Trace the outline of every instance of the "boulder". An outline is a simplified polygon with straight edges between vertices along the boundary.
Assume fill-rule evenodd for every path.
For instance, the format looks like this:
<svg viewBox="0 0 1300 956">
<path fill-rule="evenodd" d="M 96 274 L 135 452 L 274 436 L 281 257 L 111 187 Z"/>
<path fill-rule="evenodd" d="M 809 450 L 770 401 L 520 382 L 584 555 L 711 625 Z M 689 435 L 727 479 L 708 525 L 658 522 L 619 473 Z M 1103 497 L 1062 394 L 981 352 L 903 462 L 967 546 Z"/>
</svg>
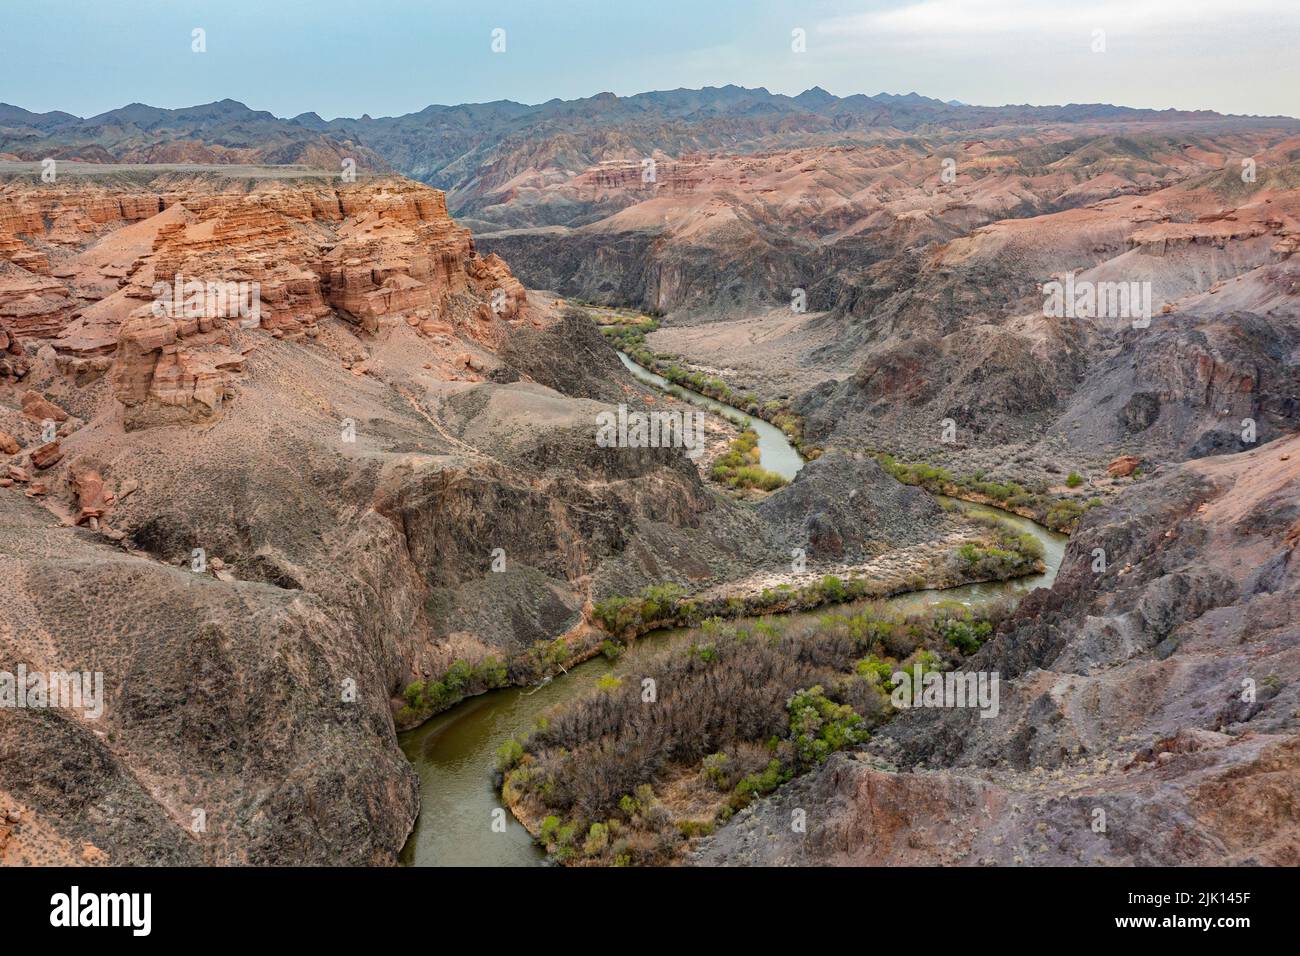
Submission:
<svg viewBox="0 0 1300 956">
<path fill-rule="evenodd" d="M 1126 477 L 1132 475 L 1139 465 L 1141 461 L 1138 457 L 1130 455 L 1125 455 L 1117 458 L 1110 462 L 1107 468 L 1107 473 L 1112 477 Z"/>
<path fill-rule="evenodd" d="M 16 381 L 21 379 L 29 372 L 30 365 L 16 335 L 0 320 L 0 379 L 10 378 Z"/>
<path fill-rule="evenodd" d="M 58 406 L 49 401 L 37 392 L 29 389 L 24 395 L 22 401 L 22 410 L 24 415 L 36 421 L 43 421 L 52 420 L 58 422 L 65 422 L 69 417 L 68 413 Z"/>
<path fill-rule="evenodd" d="M 74 523 L 80 525 L 93 518 L 101 518 L 109 506 L 103 479 L 98 469 L 94 467 L 84 466 L 73 470 L 72 481 L 78 504 L 78 512 Z"/>
<path fill-rule="evenodd" d="M 31 452 L 31 461 L 33 466 L 38 469 L 44 470 L 58 463 L 63 457 L 60 440 L 54 440 L 38 447 Z"/>
</svg>

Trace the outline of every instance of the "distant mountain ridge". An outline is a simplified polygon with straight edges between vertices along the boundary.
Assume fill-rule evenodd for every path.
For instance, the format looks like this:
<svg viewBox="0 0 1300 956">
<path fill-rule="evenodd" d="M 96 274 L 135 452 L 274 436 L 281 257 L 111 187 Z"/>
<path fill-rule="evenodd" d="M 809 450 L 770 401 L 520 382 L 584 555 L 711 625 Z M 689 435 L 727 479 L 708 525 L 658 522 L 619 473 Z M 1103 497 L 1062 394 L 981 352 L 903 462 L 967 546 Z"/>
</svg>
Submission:
<svg viewBox="0 0 1300 956">
<path fill-rule="evenodd" d="M 35 113 L 7 104 L 0 104 L 0 154 L 9 154 L 25 161 L 48 157 L 97 163 L 184 163 L 302 165 L 334 169 L 347 156 L 380 172 L 390 169 L 379 155 L 348 138 L 249 107 L 230 98 L 216 102 L 172 110 L 136 103 L 84 119 L 63 112 Z"/>
<path fill-rule="evenodd" d="M 1238 117 L 1210 111 L 1152 110 L 1102 104 L 971 106 L 910 93 L 837 96 L 815 86 L 793 97 L 764 89 L 731 86 L 654 91 L 623 97 L 607 92 L 573 100 L 553 99 L 533 106 L 508 100 L 472 104 L 434 105 L 402 116 L 324 119 L 314 111 L 283 119 L 231 99 L 171 110 L 136 102 L 86 119 L 61 111 L 38 113 L 0 103 L 0 152 L 31 160 L 50 156 L 94 162 L 251 162 L 332 166 L 349 157 L 371 171 L 394 170 L 450 191 L 453 202 L 481 176 L 505 173 L 535 163 L 539 149 L 561 168 L 576 170 L 611 157 L 710 151 L 751 152 L 803 143 L 856 139 L 889 131 L 968 130 L 1053 123 L 1258 121 L 1288 121 L 1287 117 Z"/>
</svg>

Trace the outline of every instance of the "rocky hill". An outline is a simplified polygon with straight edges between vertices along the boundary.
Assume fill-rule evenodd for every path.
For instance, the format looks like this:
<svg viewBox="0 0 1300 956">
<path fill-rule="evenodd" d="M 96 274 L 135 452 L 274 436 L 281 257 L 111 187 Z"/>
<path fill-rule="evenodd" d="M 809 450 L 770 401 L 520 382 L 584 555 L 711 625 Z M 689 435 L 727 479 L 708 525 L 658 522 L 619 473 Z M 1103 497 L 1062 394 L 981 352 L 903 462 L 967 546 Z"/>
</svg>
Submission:
<svg viewBox="0 0 1300 956">
<path fill-rule="evenodd" d="M 1035 217 L 998 221 L 929 248 L 905 271 L 896 260 L 871 268 L 821 323 L 836 328 L 834 342 L 819 351 L 849 354 L 850 375 L 809 391 L 794 404 L 808 418 L 808 432 L 825 441 L 863 442 L 899 449 L 905 434 L 913 455 L 944 454 L 936 423 L 949 418 L 958 424 L 961 446 L 1036 443 L 1055 435 L 1058 455 L 1121 454 L 1182 458 L 1245 448 L 1293 429 L 1300 409 L 1300 388 L 1292 355 L 1300 341 L 1295 251 L 1300 235 L 1300 174 L 1294 137 L 1273 152 L 1278 162 L 1248 185 L 1231 169 L 1197 175 L 1162 189 Z M 1044 287 L 1065 275 L 1079 288 L 1145 287 L 1150 316 L 1046 315 Z M 1254 422 L 1253 434 L 1243 438 L 1245 422 Z"/>
</svg>

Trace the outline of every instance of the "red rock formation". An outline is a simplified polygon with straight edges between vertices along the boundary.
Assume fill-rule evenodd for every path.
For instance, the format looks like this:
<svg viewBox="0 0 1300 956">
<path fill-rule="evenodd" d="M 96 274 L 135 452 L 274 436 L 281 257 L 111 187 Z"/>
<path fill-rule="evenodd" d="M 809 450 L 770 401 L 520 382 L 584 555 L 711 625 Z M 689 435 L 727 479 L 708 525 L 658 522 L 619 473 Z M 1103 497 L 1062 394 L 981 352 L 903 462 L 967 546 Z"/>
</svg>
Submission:
<svg viewBox="0 0 1300 956">
<path fill-rule="evenodd" d="M 418 319 L 417 327 L 430 334 L 460 329 L 479 342 L 492 343 L 490 327 L 493 318 L 516 319 L 524 300 L 524 290 L 499 257 L 478 258 L 468 229 L 456 225 L 448 214 L 443 193 L 406 183 L 371 187 L 340 193 L 340 207 L 348 218 L 340 230 L 342 241 L 326 255 L 328 297 L 331 304 L 368 331 L 376 331 L 384 320 Z M 479 302 L 457 301 L 468 293 Z"/>
<path fill-rule="evenodd" d="M 34 338 L 60 337 L 59 352 L 79 359 L 112 352 L 117 330 L 134 308 L 157 299 L 161 290 L 180 280 L 258 284 L 257 325 L 293 336 L 335 310 L 371 332 L 383 321 L 415 318 L 414 326 L 434 332 L 466 322 L 475 339 L 491 339 L 476 322 L 516 318 L 524 291 L 500 259 L 479 260 L 468 230 L 453 223 L 441 192 L 406 180 L 375 180 L 357 184 L 271 180 L 251 186 L 203 178 L 187 187 L 109 187 L 77 181 L 47 192 L 12 183 L 0 189 L 0 303 L 0 315 L 17 333 Z M 116 234 L 125 224 L 155 219 L 151 242 L 148 233 Z M 486 316 L 475 301 L 453 301 L 462 294 L 489 301 L 498 288 L 497 304 Z M 74 259 L 51 265 L 50 246 L 74 250 Z"/>
<path fill-rule="evenodd" d="M 239 357 L 228 350 L 230 339 L 224 322 L 204 321 L 208 328 L 200 328 L 198 320 L 178 320 L 156 314 L 147 307 L 136 312 L 122 328 L 113 371 L 114 396 L 125 406 L 124 423 L 128 430 L 162 424 L 196 422 L 210 419 L 219 413 L 229 376 L 220 366 L 239 362 Z"/>
<path fill-rule="evenodd" d="M 59 280 L 30 271 L 11 262 L 0 261 L 0 321 L 14 334 L 27 338 L 47 338 L 59 333 L 70 320 L 77 304 L 71 290 Z"/>
<path fill-rule="evenodd" d="M 478 257 L 469 231 L 451 220 L 442 192 L 406 180 L 385 179 L 346 184 L 321 179 L 246 181 L 204 175 L 188 182 L 164 178 L 144 186 L 108 186 L 78 179 L 43 189 L 11 182 L 0 191 L 0 326 L 28 339 L 52 341 L 58 368 L 79 386 L 93 381 L 115 365 L 112 388 L 125 407 L 127 427 L 208 420 L 218 413 L 239 356 L 229 350 L 231 331 L 259 328 L 290 340 L 312 335 L 319 320 L 336 314 L 372 334 L 402 321 L 450 350 L 452 337 L 490 347 L 498 340 L 497 323 L 519 319 L 526 293 L 499 256 Z M 3 360 L 0 367 L 13 377 L 26 370 L 25 359 Z"/>
<path fill-rule="evenodd" d="M 31 452 L 31 462 L 34 467 L 41 470 L 47 469 L 58 463 L 63 458 L 63 453 L 60 440 L 56 439 L 38 447 Z"/>
<path fill-rule="evenodd" d="M 32 419 L 39 422 L 50 420 L 57 422 L 65 422 L 69 416 L 66 411 L 44 398 L 41 394 L 35 391 L 29 390 L 23 395 L 22 402 L 23 414 Z"/>
<path fill-rule="evenodd" d="M 93 519 L 100 519 L 107 510 L 111 493 L 107 491 L 104 481 L 97 467 L 87 464 L 73 467 L 71 477 L 78 504 L 78 511 L 75 521 L 79 525 Z"/>
<path fill-rule="evenodd" d="M 1110 477 L 1126 477 L 1133 474 L 1140 463 L 1140 459 L 1134 456 L 1128 455 L 1114 459 L 1107 467 L 1107 472 Z"/>
<path fill-rule="evenodd" d="M 19 380 L 26 375 L 30 367 L 22 347 L 19 343 L 17 336 L 13 333 L 0 320 L 0 380 L 8 379 Z"/>
</svg>

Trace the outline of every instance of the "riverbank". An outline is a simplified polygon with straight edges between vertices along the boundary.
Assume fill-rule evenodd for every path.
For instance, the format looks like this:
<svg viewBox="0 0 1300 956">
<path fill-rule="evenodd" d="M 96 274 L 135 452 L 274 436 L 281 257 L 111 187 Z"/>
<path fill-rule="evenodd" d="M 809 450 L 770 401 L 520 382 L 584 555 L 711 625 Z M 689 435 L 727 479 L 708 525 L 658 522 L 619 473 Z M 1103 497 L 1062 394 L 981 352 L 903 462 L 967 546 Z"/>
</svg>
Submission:
<svg viewBox="0 0 1300 956">
<path fill-rule="evenodd" d="M 1072 473 L 1067 479 L 1065 488 L 1054 491 L 1044 484 L 1036 489 L 1028 489 L 1015 482 L 987 481 L 981 473 L 957 477 L 946 469 L 923 463 L 904 463 L 885 453 L 876 453 L 875 458 L 887 472 L 903 483 L 924 488 L 932 493 L 977 504 L 986 505 L 1027 518 L 1060 533 L 1072 533 L 1084 513 L 1105 503 L 1102 494 L 1112 494 L 1118 489 L 1111 478 L 1105 487 L 1092 486 L 1082 490 L 1083 478 Z"/>
<path fill-rule="evenodd" d="M 530 686 L 550 680 L 601 653 L 611 652 L 610 639 L 625 643 L 657 629 L 696 626 L 708 619 L 802 612 L 853 601 L 886 599 L 920 591 L 941 591 L 1044 574 L 1046 570 L 1041 545 L 1036 545 L 1027 531 L 993 523 L 999 519 L 985 518 L 982 532 L 978 526 L 957 528 L 937 540 L 890 550 L 864 562 L 821 566 L 801 571 L 769 569 L 692 594 L 672 585 L 658 585 L 635 597 L 613 597 L 589 607 L 583 619 L 553 641 L 536 643 L 524 652 L 503 660 L 491 655 L 476 663 L 458 659 L 436 678 L 409 683 L 404 692 L 405 704 L 394 713 L 399 732 L 413 729 L 468 699 L 494 690 Z"/>
<path fill-rule="evenodd" d="M 656 318 L 625 310 L 584 310 L 618 349 L 621 360 L 638 377 L 661 388 L 672 386 L 690 390 L 731 410 L 761 419 L 780 431 L 802 458 L 813 461 L 826 450 L 804 444 L 802 419 L 780 399 L 765 400 L 748 392 L 738 391 L 718 375 L 690 368 L 686 359 L 669 357 L 648 347 L 646 336 L 660 329 Z M 888 453 L 874 450 L 871 454 L 898 480 L 939 494 L 977 504 L 989 505 L 1035 521 L 1063 534 L 1071 532 L 1084 512 L 1105 502 L 1102 496 L 1116 490 L 1108 484 L 1098 488 L 1092 481 L 1084 490 L 1073 484 L 1053 491 L 1045 486 L 1029 489 L 1016 481 L 987 481 L 982 472 L 957 477 L 947 469 L 922 462 L 902 463 Z"/>
<path fill-rule="evenodd" d="M 692 627 L 712 618 L 724 619 L 765 614 L 785 614 L 859 600 L 877 600 L 918 591 L 940 591 L 965 586 L 1044 574 L 1044 549 L 1032 534 L 1021 533 L 993 518 L 982 518 L 983 532 L 974 527 L 956 529 L 941 539 L 890 551 L 861 564 L 824 566 L 816 569 L 785 572 L 768 571 L 688 596 L 672 585 L 655 585 L 639 595 L 608 598 L 593 607 L 592 619 L 614 637 L 626 640 L 663 627 Z"/>
<path fill-rule="evenodd" d="M 871 582 L 871 592 L 853 596 L 881 598 L 917 591 L 947 589 L 1044 572 L 1045 566 L 1041 560 L 1032 560 L 1004 576 L 981 574 L 952 559 L 967 544 L 983 547 L 993 547 L 997 542 L 973 529 L 959 529 L 936 541 L 891 550 L 865 562 L 787 573 L 764 572 L 702 592 L 696 600 L 706 604 L 718 601 L 764 602 L 764 595 L 780 591 L 799 593 L 820 586 L 828 576 L 845 581 L 847 591 L 855 581 Z M 787 610 L 809 610 L 813 607 L 783 607 L 778 603 L 765 607 L 766 613 L 781 613 Z"/>
<path fill-rule="evenodd" d="M 590 623 L 588 610 L 584 610 L 583 618 L 553 640 L 536 642 L 522 653 L 502 659 L 492 654 L 476 661 L 457 659 L 436 676 L 411 682 L 403 690 L 402 703 L 395 704 L 394 721 L 398 732 L 411 730 L 468 699 L 494 690 L 528 686 L 551 679 L 601 652 L 605 634 Z"/>
<path fill-rule="evenodd" d="M 621 362 L 636 379 L 664 393 L 705 409 L 743 429 L 750 429 L 755 433 L 760 463 L 765 470 L 773 472 L 789 482 L 804 465 L 804 460 L 785 433 L 771 423 L 747 414 L 743 410 L 712 397 L 673 382 L 638 364 L 621 350 L 618 355 Z M 708 478 L 708 470 L 701 472 Z"/>
</svg>

